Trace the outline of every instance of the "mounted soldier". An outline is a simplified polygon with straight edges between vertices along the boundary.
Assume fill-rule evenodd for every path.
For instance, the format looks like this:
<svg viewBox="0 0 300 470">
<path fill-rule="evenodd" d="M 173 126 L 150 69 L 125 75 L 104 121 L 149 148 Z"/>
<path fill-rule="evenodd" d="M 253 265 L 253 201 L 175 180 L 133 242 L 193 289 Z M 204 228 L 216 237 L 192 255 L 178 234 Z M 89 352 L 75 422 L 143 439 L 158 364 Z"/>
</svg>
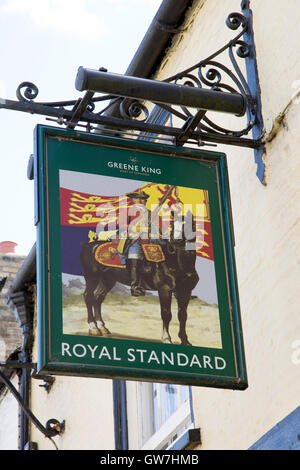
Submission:
<svg viewBox="0 0 300 470">
<path fill-rule="evenodd" d="M 159 232 L 159 228 L 151 226 L 151 213 L 146 206 L 149 195 L 143 191 L 125 194 L 134 203 L 129 208 L 127 222 L 127 238 L 121 238 L 117 249 L 120 256 L 125 259 L 127 267 L 130 273 L 131 281 L 131 294 L 134 296 L 141 296 L 145 295 L 145 289 L 142 285 L 142 276 L 145 260 L 151 263 L 159 263 L 164 261 L 165 259 L 161 246 L 165 244 Z M 155 232 L 151 233 L 151 228 L 153 232 L 153 227 Z M 161 208 L 162 203 L 158 206 Z"/>
<path fill-rule="evenodd" d="M 164 343 L 172 343 L 169 331 L 169 325 L 172 318 L 171 306 L 173 293 L 176 298 L 178 306 L 178 318 L 180 326 L 178 335 L 183 345 L 190 344 L 186 332 L 187 310 L 192 291 L 200 279 L 195 268 L 196 258 L 196 249 L 186 249 L 194 234 L 189 234 L 186 238 L 186 230 L 182 234 L 183 222 L 173 214 L 174 222 L 171 227 L 168 220 L 168 233 L 163 226 L 159 232 L 159 213 L 164 203 L 171 194 L 175 187 L 171 185 L 152 212 L 146 208 L 146 203 L 149 197 L 145 192 L 134 192 L 126 195 L 135 204 L 131 204 L 123 226 L 119 219 L 119 240 L 103 241 L 95 241 L 83 244 L 80 253 L 80 261 L 86 284 L 84 295 L 87 310 L 90 335 L 106 336 L 111 334 L 105 324 L 102 314 L 102 305 L 107 295 L 117 282 L 127 286 L 131 286 L 132 295 L 139 296 L 145 294 L 145 290 L 158 291 L 163 329 L 161 338 Z M 152 231 L 149 231 L 149 219 L 155 223 L 150 224 Z"/>
</svg>

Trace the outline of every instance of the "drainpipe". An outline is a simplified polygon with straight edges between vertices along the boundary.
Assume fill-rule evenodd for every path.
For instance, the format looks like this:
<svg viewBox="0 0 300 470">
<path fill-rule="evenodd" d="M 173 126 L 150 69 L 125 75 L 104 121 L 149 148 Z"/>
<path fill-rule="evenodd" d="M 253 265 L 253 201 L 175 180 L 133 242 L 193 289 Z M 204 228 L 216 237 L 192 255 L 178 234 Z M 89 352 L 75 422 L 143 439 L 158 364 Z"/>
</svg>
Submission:
<svg viewBox="0 0 300 470">
<path fill-rule="evenodd" d="M 8 305 L 13 311 L 19 325 L 22 329 L 23 337 L 22 349 L 19 355 L 19 361 L 25 364 L 30 362 L 33 336 L 33 311 L 31 294 L 28 290 L 29 285 L 35 280 L 36 268 L 36 250 L 34 245 L 10 286 L 6 295 L 6 301 Z M 23 408 L 21 408 L 20 415 L 20 449 L 25 450 L 25 444 L 29 442 L 29 419 Z M 21 371 L 21 397 L 26 406 L 29 407 L 30 377 L 30 370 L 24 366 Z"/>
<path fill-rule="evenodd" d="M 134 76 L 144 78 L 150 78 L 155 72 L 161 62 L 167 48 L 170 44 L 173 36 L 181 31 L 180 28 L 184 20 L 188 8 L 193 4 L 194 0 L 164 0 L 161 4 L 134 56 L 124 75 Z M 119 109 L 119 103 L 111 106 L 106 113 L 107 116 L 121 117 Z"/>
<path fill-rule="evenodd" d="M 149 77 L 154 73 L 161 60 L 170 41 L 174 35 L 181 31 L 180 27 L 184 19 L 188 7 L 192 5 L 193 0 L 164 0 L 158 10 L 145 35 L 126 72 L 126 75 L 136 76 L 144 78 Z"/>
</svg>

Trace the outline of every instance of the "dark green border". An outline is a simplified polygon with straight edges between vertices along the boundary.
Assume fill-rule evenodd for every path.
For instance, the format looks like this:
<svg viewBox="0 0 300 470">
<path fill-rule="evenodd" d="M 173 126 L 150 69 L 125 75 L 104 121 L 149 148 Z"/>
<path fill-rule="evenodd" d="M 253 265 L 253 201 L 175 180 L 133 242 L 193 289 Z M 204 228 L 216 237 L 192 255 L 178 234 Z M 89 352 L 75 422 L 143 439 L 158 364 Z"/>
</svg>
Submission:
<svg viewBox="0 0 300 470">
<path fill-rule="evenodd" d="M 37 202 L 35 218 L 37 222 L 37 287 L 38 333 L 38 372 L 59 375 L 69 375 L 103 377 L 175 383 L 237 389 L 247 389 L 247 381 L 234 254 L 234 246 L 227 167 L 225 154 L 139 141 L 93 135 L 38 125 L 35 131 L 35 143 Z M 127 347 L 154 349 L 158 352 L 175 350 L 173 345 L 139 341 L 134 342 L 109 338 L 99 338 L 77 335 L 62 335 L 61 256 L 60 227 L 59 169 L 64 169 L 119 177 L 205 189 L 209 191 L 215 266 L 222 337 L 222 349 L 205 348 L 176 345 L 176 351 L 190 356 L 195 353 L 211 357 L 215 354 L 226 359 L 228 366 L 217 375 L 209 370 L 199 369 L 198 373 L 191 373 L 189 369 L 167 370 L 159 366 L 144 369 L 131 367 L 126 361 L 120 361 L 119 366 L 112 366 L 110 361 L 95 365 L 92 360 L 69 362 L 61 356 L 60 347 L 62 341 L 77 344 L 101 345 L 111 349 L 114 345 L 123 358 Z M 163 169 L 162 175 L 137 176 L 128 174 L 118 174 L 104 165 L 106 159 L 116 158 L 116 151 L 118 160 L 128 162 L 128 153 L 141 161 L 144 159 L 148 166 L 159 167 Z"/>
</svg>

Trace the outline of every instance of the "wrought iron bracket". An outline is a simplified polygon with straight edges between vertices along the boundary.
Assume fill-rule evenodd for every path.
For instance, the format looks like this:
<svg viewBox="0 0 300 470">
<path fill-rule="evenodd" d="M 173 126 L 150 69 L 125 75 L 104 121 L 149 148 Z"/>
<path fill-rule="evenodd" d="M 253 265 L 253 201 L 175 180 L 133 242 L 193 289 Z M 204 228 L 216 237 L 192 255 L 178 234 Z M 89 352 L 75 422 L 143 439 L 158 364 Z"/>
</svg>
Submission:
<svg viewBox="0 0 300 470">
<path fill-rule="evenodd" d="M 264 173 L 263 155 L 264 151 L 263 128 L 260 93 L 252 21 L 252 14 L 248 0 L 243 0 L 241 4 L 242 13 L 230 13 L 226 21 L 226 26 L 237 34 L 218 50 L 196 64 L 160 82 L 150 80 L 158 86 L 175 85 L 182 91 L 183 86 L 199 90 L 202 95 L 222 101 L 231 94 L 233 100 L 242 97 L 245 103 L 245 115 L 235 118 L 234 128 L 225 128 L 219 123 L 217 113 L 212 108 L 199 106 L 197 108 L 183 103 L 175 104 L 162 102 L 155 94 L 146 101 L 139 91 L 136 96 L 119 93 L 116 86 L 107 94 L 95 96 L 95 90 L 88 88 L 82 98 L 75 100 L 48 103 L 35 101 L 38 95 L 38 89 L 32 82 L 22 82 L 17 89 L 17 101 L 0 99 L 0 108 L 8 109 L 43 115 L 68 129 L 73 129 L 78 126 L 90 132 L 96 129 L 102 133 L 128 135 L 136 136 L 137 132 L 160 136 L 167 136 L 168 141 L 180 145 L 188 143 L 199 145 L 223 144 L 254 149 L 258 178 L 263 183 Z M 150 110 L 153 104 L 162 108 L 169 113 L 169 124 L 159 125 L 151 122 Z M 173 118 L 182 123 L 179 127 L 172 126 Z M 95 106 L 107 102 L 106 106 L 98 111 Z M 101 68 L 100 73 L 108 72 Z"/>
<path fill-rule="evenodd" d="M 4 384 L 10 391 L 16 399 L 26 415 L 31 421 L 39 430 L 39 431 L 43 433 L 45 437 L 50 438 L 54 437 L 64 432 L 65 428 L 65 421 L 60 422 L 56 419 L 53 418 L 48 420 L 45 426 L 40 422 L 28 407 L 20 394 L 6 375 L 0 370 L 0 381 L 4 383 Z"/>
<path fill-rule="evenodd" d="M 45 382 L 42 384 L 38 386 L 45 389 L 47 393 L 49 393 L 55 381 L 55 377 L 47 375 L 44 375 L 36 374 L 34 370 L 31 374 L 31 377 L 34 379 L 38 380 L 42 380 Z"/>
</svg>

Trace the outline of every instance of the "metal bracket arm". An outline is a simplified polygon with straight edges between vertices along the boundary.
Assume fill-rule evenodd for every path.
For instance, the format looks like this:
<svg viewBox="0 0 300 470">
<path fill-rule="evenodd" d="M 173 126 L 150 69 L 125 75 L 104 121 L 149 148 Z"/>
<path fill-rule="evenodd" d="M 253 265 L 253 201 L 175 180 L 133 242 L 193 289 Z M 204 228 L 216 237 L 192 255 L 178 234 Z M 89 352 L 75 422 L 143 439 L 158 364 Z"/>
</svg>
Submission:
<svg viewBox="0 0 300 470">
<path fill-rule="evenodd" d="M 79 67 L 75 83 L 76 89 L 80 91 L 87 90 L 91 92 L 102 92 L 111 94 L 115 96 L 119 96 L 153 102 L 201 109 L 234 114 L 238 116 L 244 115 L 246 110 L 245 99 L 243 95 L 238 93 L 229 93 L 175 84 L 153 80 L 87 69 Z"/>
<path fill-rule="evenodd" d="M 0 370 L 0 381 L 4 383 L 16 399 L 26 415 L 32 422 L 47 438 L 51 438 L 60 434 L 64 431 L 65 425 L 64 421 L 60 423 L 57 419 L 51 419 L 47 421 L 46 426 L 43 426 L 41 423 L 32 412 L 26 405 L 23 399 L 10 380 L 6 377 L 4 373 Z"/>
<path fill-rule="evenodd" d="M 176 145 L 181 146 L 183 146 L 188 140 L 191 137 L 194 130 L 204 116 L 206 112 L 205 110 L 199 110 L 194 117 L 189 117 L 186 122 L 182 129 L 182 134 L 177 137 L 175 141 Z"/>
</svg>

